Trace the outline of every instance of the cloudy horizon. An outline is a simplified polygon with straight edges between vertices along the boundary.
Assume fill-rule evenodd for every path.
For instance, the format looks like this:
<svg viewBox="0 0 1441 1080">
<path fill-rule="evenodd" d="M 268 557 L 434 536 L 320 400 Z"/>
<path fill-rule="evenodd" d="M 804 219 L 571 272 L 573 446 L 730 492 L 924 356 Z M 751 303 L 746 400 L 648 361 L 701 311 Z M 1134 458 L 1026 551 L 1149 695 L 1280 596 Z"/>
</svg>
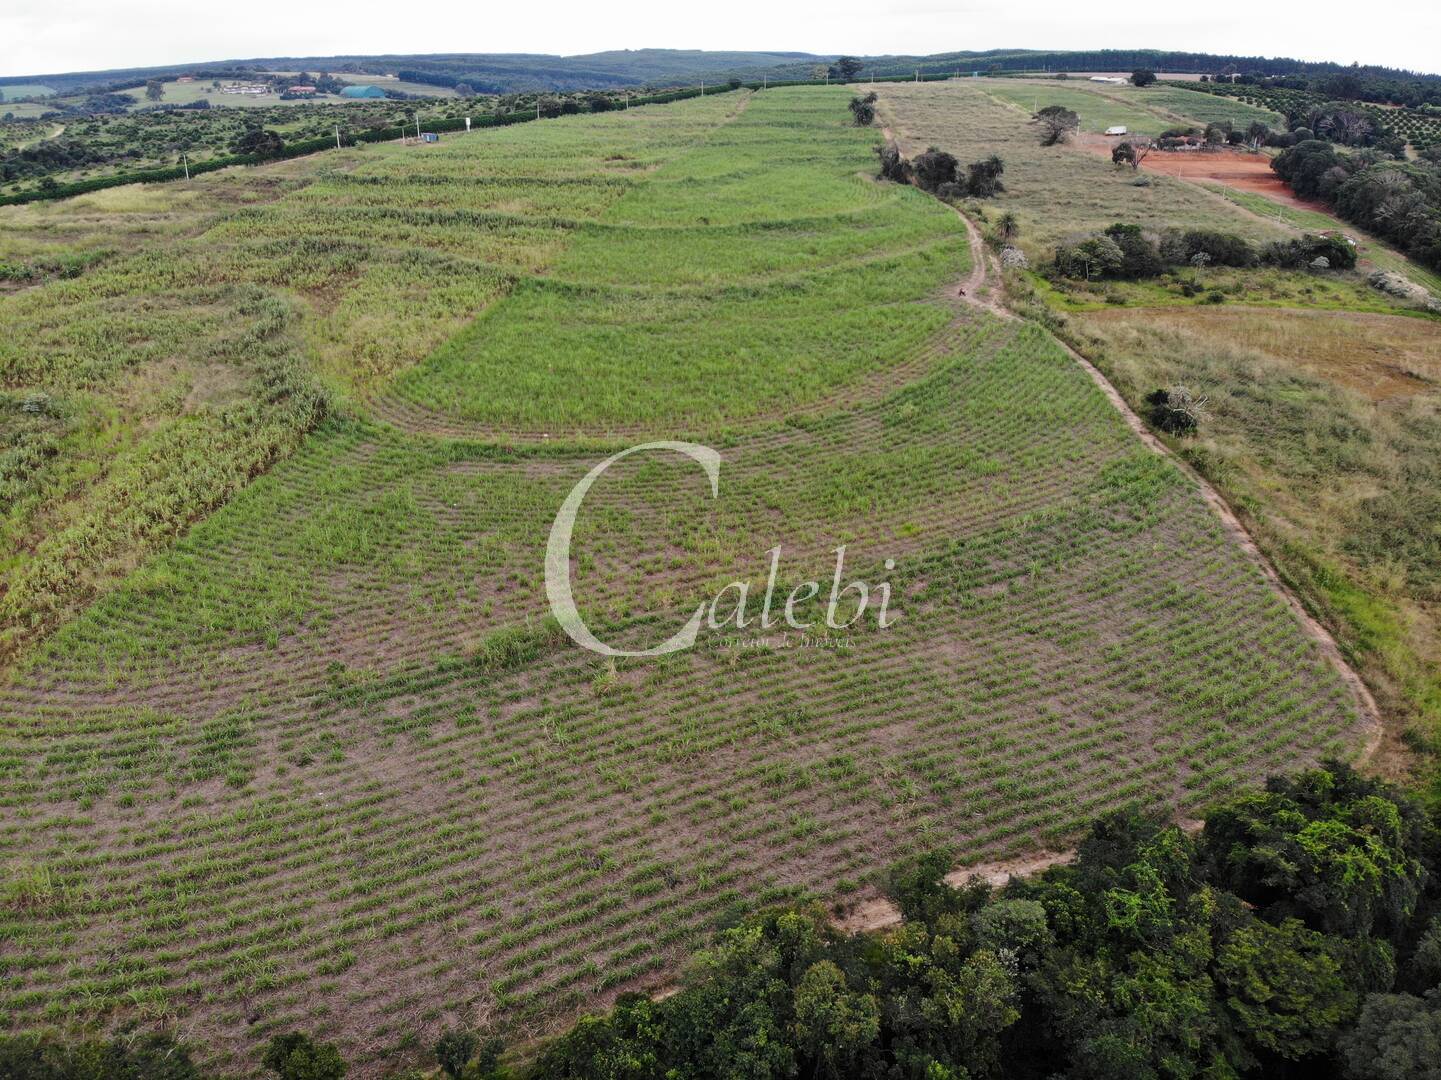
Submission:
<svg viewBox="0 0 1441 1080">
<path fill-rule="evenodd" d="M 1389 7 L 1387 20 L 1358 24 L 1354 7 L 1318 0 L 1299 23 L 1293 11 L 1230 0 L 1217 0 L 1196 11 L 1180 11 L 1134 0 L 1083 6 L 1040 0 L 1021 9 L 995 0 L 862 2 L 781 6 L 750 0 L 735 0 L 720 19 L 707 12 L 649 0 L 612 9 L 565 1 L 552 6 L 541 21 L 525 10 L 484 11 L 449 0 L 430 5 L 422 18 L 398 19 L 393 5 L 359 0 L 338 13 L 271 0 L 253 0 L 241 9 L 204 9 L 175 0 L 135 0 L 119 5 L 81 0 L 57 8 L 38 0 L 12 0 L 0 14 L 0 76 L 10 77 L 265 58 L 478 53 L 539 53 L 568 56 L 619 49 L 661 48 L 869 55 L 916 55 L 1004 48 L 1049 50 L 1154 49 L 1275 57 L 1381 66 L 1436 73 L 1441 67 L 1434 42 L 1441 40 L 1441 10 L 1410 0 Z"/>
</svg>

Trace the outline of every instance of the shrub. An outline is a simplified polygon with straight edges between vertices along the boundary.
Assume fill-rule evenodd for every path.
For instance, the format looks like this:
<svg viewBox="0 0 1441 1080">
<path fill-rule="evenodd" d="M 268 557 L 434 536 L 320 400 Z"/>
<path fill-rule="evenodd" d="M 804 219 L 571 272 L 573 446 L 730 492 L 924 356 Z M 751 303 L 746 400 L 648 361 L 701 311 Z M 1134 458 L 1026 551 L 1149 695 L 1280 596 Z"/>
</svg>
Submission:
<svg viewBox="0 0 1441 1080">
<path fill-rule="evenodd" d="M 927 151 L 917 156 L 911 163 L 915 186 L 930 192 L 936 192 L 943 183 L 956 183 L 959 165 L 955 156 L 931 146 Z"/>
<path fill-rule="evenodd" d="M 968 173 L 966 184 L 967 191 L 973 198 L 988 198 L 1004 192 L 1005 188 L 1000 179 L 1005 169 L 1004 162 L 998 156 L 993 154 L 984 160 L 972 163 L 967 167 Z"/>
<path fill-rule="evenodd" d="M 880 178 L 890 180 L 897 183 L 908 184 L 911 178 L 911 166 L 901 154 L 898 148 L 892 145 L 887 145 L 882 147 L 877 147 L 876 151 L 880 158 Z"/>
<path fill-rule="evenodd" d="M 1144 233 L 1140 225 L 1116 223 L 1107 229 L 1105 235 L 1115 242 L 1123 254 L 1123 263 L 1118 275 L 1129 279 L 1141 279 L 1159 276 L 1164 268 L 1156 242 Z"/>
<path fill-rule="evenodd" d="M 1355 267 L 1357 257 L 1356 248 L 1343 237 L 1335 234 L 1307 235 L 1297 239 L 1271 242 L 1262 249 L 1261 260 L 1265 264 L 1288 269 L 1299 269 L 1305 267 L 1314 267 L 1318 260 L 1325 260 L 1326 269 L 1350 270 Z"/>
<path fill-rule="evenodd" d="M 435 1056 L 443 1071 L 454 1080 L 460 1076 L 462 1071 L 475 1054 L 480 1042 L 474 1032 L 447 1030 L 441 1034 L 434 1047 Z"/>
<path fill-rule="evenodd" d="M 1133 72 L 1130 78 L 1130 82 L 1137 87 L 1145 87 L 1154 84 L 1157 80 L 1155 73 L 1148 70 L 1138 70 Z"/>
<path fill-rule="evenodd" d="M 1184 386 L 1176 385 L 1169 388 L 1156 390 L 1146 398 L 1151 423 L 1160 430 L 1176 436 L 1187 436 L 1195 434 L 1204 419 L 1208 398 L 1196 394 Z"/>
<path fill-rule="evenodd" d="M 590 94 L 587 100 L 590 111 L 595 112 L 603 112 L 610 111 L 615 108 L 615 104 L 608 95 L 600 93 Z"/>
<path fill-rule="evenodd" d="M 872 124 L 875 118 L 875 106 L 878 96 L 874 91 L 862 97 L 858 96 L 852 98 L 849 104 L 849 108 L 853 115 L 854 121 L 857 126 L 868 126 Z"/>
<path fill-rule="evenodd" d="M 1125 266 L 1125 254 L 1117 243 L 1108 236 L 1093 236 L 1075 243 L 1062 245 L 1056 249 L 1055 264 L 1060 273 L 1068 277 L 1091 279 L 1118 276 Z"/>
<path fill-rule="evenodd" d="M 1249 241 L 1236 235 L 1205 229 L 1173 230 L 1164 232 L 1159 248 L 1161 257 L 1168 265 L 1197 265 L 1197 256 L 1205 256 L 1205 264 L 1243 268 L 1257 265 L 1257 253 Z"/>
<path fill-rule="evenodd" d="M 273 1037 L 267 1047 L 262 1058 L 263 1067 L 279 1076 L 280 1080 L 340 1080 L 346 1074 L 346 1066 L 336 1047 L 328 1043 L 318 1044 L 305 1034 L 294 1032 Z"/>
<path fill-rule="evenodd" d="M 204 1076 L 191 1059 L 187 1050 L 166 1034 L 151 1033 L 132 1038 L 118 1037 L 104 1041 L 88 1041 L 66 1044 L 45 1036 L 26 1034 L 0 1037 L 0 1076 L 7 1080 L 204 1080 Z"/>
</svg>

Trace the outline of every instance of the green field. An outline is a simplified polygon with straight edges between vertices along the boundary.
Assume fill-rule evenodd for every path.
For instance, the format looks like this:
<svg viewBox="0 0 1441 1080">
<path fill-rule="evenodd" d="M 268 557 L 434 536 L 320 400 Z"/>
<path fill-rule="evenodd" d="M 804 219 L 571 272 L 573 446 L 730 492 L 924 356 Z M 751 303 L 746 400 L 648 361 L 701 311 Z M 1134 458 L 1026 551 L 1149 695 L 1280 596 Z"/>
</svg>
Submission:
<svg viewBox="0 0 1441 1080">
<path fill-rule="evenodd" d="M 975 81 L 988 92 L 1032 112 L 1047 105 L 1061 105 L 1078 113 L 1084 131 L 1103 131 L 1112 125 L 1124 125 L 1134 132 L 1153 134 L 1185 122 L 1201 126 L 1226 120 L 1243 129 L 1256 120 L 1279 129 L 1285 125 L 1279 114 L 1232 99 L 1170 86 L 1135 87 L 1130 85 L 1092 84 L 1083 80 L 1039 80 L 991 79 Z"/>
<path fill-rule="evenodd" d="M 0 102 L 12 101 L 20 97 L 46 96 L 53 95 L 56 91 L 50 87 L 40 84 L 11 84 L 7 85 L 0 85 Z"/>
<path fill-rule="evenodd" d="M 716 924 L 777 897 L 850 898 L 892 860 L 946 841 L 968 862 L 1072 842 L 1096 812 L 1129 801 L 1188 815 L 1263 773 L 1359 748 L 1362 725 L 1350 692 L 1264 575 L 1175 464 L 1144 447 L 1094 382 L 1041 326 L 968 307 L 954 288 L 975 259 L 956 213 L 918 191 L 873 180 L 878 132 L 850 127 L 844 87 L 735 94 L 485 131 L 418 148 L 389 144 L 0 212 L 0 261 L 36 270 L 0 297 L 6 509 L 0 601 L 10 664 L 0 691 L 0 866 L 5 867 L 3 1024 L 75 1031 L 176 1024 L 218 1065 L 251 1075 L 266 1037 L 298 1028 L 338 1041 L 362 1078 L 415 1059 L 446 1023 L 486 1024 L 514 1042 L 545 1034 L 618 990 L 659 987 Z M 694 650 L 614 664 L 576 647 L 546 619 L 545 538 L 565 493 L 610 450 L 681 436 L 713 445 L 723 458 L 716 499 L 693 464 L 665 453 L 628 457 L 590 495 L 571 556 L 579 611 L 607 641 L 654 644 L 729 581 L 763 592 L 769 550 L 782 547 L 778 591 L 829 576 L 844 543 L 848 578 L 890 585 L 896 624 L 765 643 L 706 629 Z M 908 139 L 925 130 L 966 159 L 1003 152 L 1010 200 L 1037 238 L 1139 208 L 1152 220 L 1204 220 L 1225 202 L 1182 184 L 1135 189 L 1072 150 L 1040 151 L 1021 114 L 976 88 L 895 88 Z"/>
<path fill-rule="evenodd" d="M 1049 105 L 1063 106 L 1077 113 L 1084 131 L 1097 132 L 1116 125 L 1124 125 L 1133 131 L 1144 132 L 1164 126 L 1164 119 L 1141 102 L 1120 100 L 1094 90 L 1080 81 L 1027 81 L 1008 79 L 967 80 L 966 85 L 974 87 L 1023 109 L 1029 115 Z"/>
<path fill-rule="evenodd" d="M 1276 130 L 1284 130 L 1284 118 L 1279 113 L 1232 99 L 1172 86 L 1154 85 L 1143 88 L 1128 86 L 1099 86 L 1098 92 L 1115 100 L 1134 104 L 1182 122 L 1190 122 L 1202 127 L 1211 123 L 1229 122 L 1238 129 L 1244 129 L 1254 122 L 1264 123 Z"/>
</svg>

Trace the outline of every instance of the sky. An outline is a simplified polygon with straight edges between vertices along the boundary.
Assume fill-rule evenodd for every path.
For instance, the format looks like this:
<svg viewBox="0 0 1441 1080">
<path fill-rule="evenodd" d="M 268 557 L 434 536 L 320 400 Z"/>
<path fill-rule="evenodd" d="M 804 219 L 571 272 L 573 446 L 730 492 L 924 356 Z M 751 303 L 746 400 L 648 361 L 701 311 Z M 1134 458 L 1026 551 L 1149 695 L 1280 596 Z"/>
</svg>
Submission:
<svg viewBox="0 0 1441 1080">
<path fill-rule="evenodd" d="M 652 0 L 603 4 L 590 0 L 552 0 L 544 4 L 433 0 L 413 8 L 390 1 L 211 0 L 3 0 L 0 4 L 0 75 L 9 76 L 276 56 L 457 52 L 531 52 L 569 54 L 628 48 L 664 48 L 803 51 L 824 54 L 918 54 L 1003 47 L 1061 49 L 1146 47 L 1366 63 L 1441 72 L 1441 6 L 1433 0 L 1394 0 L 1378 10 L 1360 7 L 1350 0 L 1313 0 L 1304 6 L 1242 0 L 1172 3 L 1156 0 L 1022 0 L 803 0 L 727 0 L 722 4 Z"/>
</svg>

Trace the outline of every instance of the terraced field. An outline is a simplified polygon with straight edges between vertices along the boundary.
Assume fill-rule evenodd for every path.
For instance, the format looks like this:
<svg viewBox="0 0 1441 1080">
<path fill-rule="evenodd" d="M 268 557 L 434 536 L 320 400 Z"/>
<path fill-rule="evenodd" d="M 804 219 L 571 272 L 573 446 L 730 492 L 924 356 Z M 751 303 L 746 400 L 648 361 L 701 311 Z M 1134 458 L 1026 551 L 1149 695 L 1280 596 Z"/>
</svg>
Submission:
<svg viewBox="0 0 1441 1080">
<path fill-rule="evenodd" d="M 1141 444 L 1088 375 L 1040 328 L 964 305 L 951 285 L 971 267 L 961 220 L 927 196 L 871 180 L 874 133 L 848 129 L 843 89 L 780 90 L 477 135 L 423 156 L 391 151 L 309 177 L 263 206 L 222 211 L 198 236 L 247 279 L 282 282 L 296 313 L 287 339 L 340 402 L 298 448 L 24 655 L 0 691 L 0 862 L 6 867 L 0 1016 L 9 1027 L 179 1023 L 241 1074 L 269 1034 L 298 1027 L 338 1040 L 363 1078 L 408 1057 L 444 1023 L 491 1026 L 513 1040 L 541 1034 L 619 989 L 658 986 L 714 923 L 768 898 L 804 893 L 842 904 L 896 856 L 945 841 L 970 860 L 1068 842 L 1097 810 L 1134 798 L 1186 814 L 1250 776 L 1359 746 L 1361 722 L 1350 694 L 1279 596 L 1177 468 Z M 757 637 L 757 627 L 707 629 L 693 650 L 614 663 L 577 648 L 545 617 L 544 543 L 561 500 L 605 453 L 651 437 L 705 440 L 723 457 L 717 498 L 693 463 L 663 453 L 627 457 L 587 497 L 570 568 L 582 614 L 605 640 L 638 646 L 667 637 L 697 603 L 738 580 L 758 599 L 779 545 L 778 595 L 830 576 L 845 544 L 846 579 L 889 584 L 894 625 Z M 825 592 L 797 613 L 818 624 Z"/>
</svg>

